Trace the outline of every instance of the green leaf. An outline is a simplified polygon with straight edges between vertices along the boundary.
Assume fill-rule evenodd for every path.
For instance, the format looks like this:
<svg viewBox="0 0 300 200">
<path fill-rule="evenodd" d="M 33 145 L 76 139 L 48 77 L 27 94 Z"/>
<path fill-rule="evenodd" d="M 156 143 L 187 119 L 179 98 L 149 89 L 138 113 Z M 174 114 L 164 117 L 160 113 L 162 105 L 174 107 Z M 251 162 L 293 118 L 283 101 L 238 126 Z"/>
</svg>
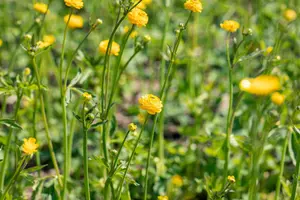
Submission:
<svg viewBox="0 0 300 200">
<path fill-rule="evenodd" d="M 95 128 L 104 124 L 107 123 L 108 120 L 103 120 L 105 121 L 98 122 L 91 125 L 92 128 Z"/>
<path fill-rule="evenodd" d="M 260 55 L 265 51 L 263 50 L 258 50 L 256 51 L 255 51 L 247 55 L 241 57 L 233 64 L 235 64 L 248 60 L 252 59 Z"/>
<path fill-rule="evenodd" d="M 19 129 L 22 130 L 22 127 L 15 122 L 17 121 L 10 119 L 0 119 L 0 124 L 2 124 L 15 129 Z"/>
<path fill-rule="evenodd" d="M 82 75 L 81 70 L 80 68 L 79 68 L 77 73 L 75 77 L 73 78 L 68 86 L 68 87 L 72 87 L 76 85 L 81 78 Z"/>
<path fill-rule="evenodd" d="M 72 112 L 74 116 L 78 121 L 82 122 L 82 121 L 81 117 L 74 112 Z"/>
<path fill-rule="evenodd" d="M 41 170 L 42 169 L 48 165 L 49 164 L 44 164 L 46 165 L 37 166 L 29 168 L 23 170 L 22 173 L 30 173 Z"/>
</svg>

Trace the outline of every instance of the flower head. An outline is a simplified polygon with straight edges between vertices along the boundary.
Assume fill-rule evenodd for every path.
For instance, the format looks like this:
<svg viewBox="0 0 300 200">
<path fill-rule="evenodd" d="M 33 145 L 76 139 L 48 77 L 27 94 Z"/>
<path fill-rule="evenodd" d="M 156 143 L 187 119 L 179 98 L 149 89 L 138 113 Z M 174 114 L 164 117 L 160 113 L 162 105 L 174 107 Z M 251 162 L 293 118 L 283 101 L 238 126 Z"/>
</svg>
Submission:
<svg viewBox="0 0 300 200">
<path fill-rule="evenodd" d="M 82 95 L 82 97 L 83 97 L 85 101 L 90 101 L 92 99 L 92 95 L 86 92 L 85 91 Z"/>
<path fill-rule="evenodd" d="M 132 132 L 136 130 L 137 129 L 137 125 L 133 123 L 130 123 L 128 126 L 129 131 L 133 131 Z"/>
<path fill-rule="evenodd" d="M 268 48 L 267 46 L 266 53 L 268 55 L 273 51 L 273 47 L 272 46 L 269 46 Z"/>
<path fill-rule="evenodd" d="M 52 35 L 47 35 L 43 36 L 43 42 L 45 42 L 49 44 L 50 45 L 51 45 L 55 42 L 56 38 Z"/>
<path fill-rule="evenodd" d="M 237 22 L 233 20 L 225 20 L 224 22 L 220 24 L 220 27 L 225 30 L 229 32 L 235 32 L 240 28 L 240 24 Z"/>
<path fill-rule="evenodd" d="M 4 40 L 0 39 L 0 48 L 3 44 L 3 41 Z"/>
<path fill-rule="evenodd" d="M 229 182 L 234 183 L 236 182 L 235 177 L 233 176 L 228 176 L 227 179 Z"/>
<path fill-rule="evenodd" d="M 174 175 L 173 177 L 172 175 L 171 181 L 173 185 L 177 187 L 181 187 L 183 184 L 183 178 L 179 175 Z"/>
<path fill-rule="evenodd" d="M 276 92 L 272 94 L 271 97 L 272 102 L 277 105 L 282 105 L 284 103 L 285 97 L 284 95 L 279 93 L 280 92 Z"/>
<path fill-rule="evenodd" d="M 244 79 L 240 82 L 239 86 L 241 90 L 252 94 L 261 95 L 267 95 L 271 93 L 280 89 L 280 83 L 278 77 L 273 76 L 269 75 L 262 75 L 255 78 L 248 78 Z"/>
<path fill-rule="evenodd" d="M 74 8 L 79 10 L 79 9 L 83 8 L 84 4 L 82 0 L 64 0 L 66 6 Z"/>
<path fill-rule="evenodd" d="M 36 144 L 36 139 L 31 137 L 28 139 L 24 139 L 24 142 L 22 146 L 22 151 L 27 155 L 31 155 L 36 152 L 37 152 L 37 150 L 39 146 L 40 145 Z"/>
<path fill-rule="evenodd" d="M 81 28 L 83 27 L 83 18 L 81 16 L 73 14 L 72 16 L 71 14 L 70 20 L 68 24 L 68 27 L 72 29 Z M 67 23 L 69 18 L 69 15 L 66 15 L 64 18 L 64 22 Z"/>
<path fill-rule="evenodd" d="M 168 196 L 158 196 L 157 200 L 169 200 Z"/>
<path fill-rule="evenodd" d="M 31 73 L 31 69 L 27 67 L 28 68 L 25 68 L 23 72 L 25 76 L 29 76 Z"/>
<path fill-rule="evenodd" d="M 43 3 L 35 3 L 33 7 L 34 9 L 35 10 L 43 14 L 45 14 L 49 12 L 48 7 L 48 5 Z"/>
<path fill-rule="evenodd" d="M 189 10 L 193 12 L 197 12 L 201 13 L 203 8 L 202 6 L 202 2 L 201 4 L 200 0 L 187 0 L 184 4 L 185 9 Z"/>
<path fill-rule="evenodd" d="M 138 26 L 139 27 L 146 26 L 148 22 L 148 16 L 146 12 L 138 8 L 133 8 L 128 14 L 128 18 L 130 22 L 131 23 Z"/>
<path fill-rule="evenodd" d="M 37 42 L 37 46 L 39 49 L 43 49 L 48 47 L 51 45 L 48 43 L 43 41 L 39 41 Z"/>
<path fill-rule="evenodd" d="M 297 18 L 297 14 L 295 10 L 289 9 L 287 9 L 284 13 L 284 18 L 289 22 L 293 21 Z"/>
<path fill-rule="evenodd" d="M 143 96 L 138 99 L 140 108 L 148 112 L 149 114 L 154 115 L 161 112 L 163 106 L 161 100 L 156 96 L 151 94 L 147 94 Z"/>
<path fill-rule="evenodd" d="M 109 53 L 109 55 L 113 55 L 118 56 L 120 51 L 120 45 L 117 43 L 113 41 L 112 44 L 111 49 Z M 105 41 L 101 41 L 99 45 L 99 51 L 104 54 L 106 53 L 109 41 L 110 40 L 103 40 Z"/>
</svg>

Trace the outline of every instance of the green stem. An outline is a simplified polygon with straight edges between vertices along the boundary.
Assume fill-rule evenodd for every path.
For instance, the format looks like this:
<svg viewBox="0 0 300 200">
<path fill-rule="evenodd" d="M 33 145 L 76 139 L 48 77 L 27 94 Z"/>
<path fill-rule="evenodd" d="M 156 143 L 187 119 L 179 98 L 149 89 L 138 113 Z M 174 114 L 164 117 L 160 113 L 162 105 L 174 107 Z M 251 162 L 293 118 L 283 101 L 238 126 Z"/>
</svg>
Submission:
<svg viewBox="0 0 300 200">
<path fill-rule="evenodd" d="M 44 101 L 43 94 L 41 86 L 41 82 L 39 73 L 37 65 L 35 59 L 35 57 L 33 57 L 33 65 L 35 73 L 35 75 L 38 87 L 40 103 L 42 115 L 45 131 L 48 145 L 51 158 L 55 169 L 58 180 L 59 185 L 62 187 L 62 183 L 58 166 L 56 159 L 55 152 L 54 154 L 53 146 L 49 130 L 49 128 L 46 114 Z"/>
<path fill-rule="evenodd" d="M 227 119 L 226 131 L 225 148 L 225 157 L 224 172 L 223 187 L 224 187 L 227 181 L 228 172 L 228 168 L 230 157 L 230 136 L 232 132 L 232 126 L 230 126 L 231 122 L 232 111 L 233 99 L 233 90 L 232 71 L 232 66 L 230 58 L 229 44 L 230 42 L 230 36 L 229 34 L 226 43 L 226 50 L 228 66 L 228 70 L 229 86 L 229 101 Z"/>
<path fill-rule="evenodd" d="M 279 175 L 277 180 L 276 189 L 275 200 L 278 200 L 279 198 L 280 193 L 281 181 L 284 169 L 285 157 L 288 143 L 291 135 L 291 131 L 289 129 L 288 132 L 284 142 L 284 145 L 282 149 L 282 155 L 280 164 L 280 168 Z"/>
<path fill-rule="evenodd" d="M 10 128 L 8 135 L 8 136 L 4 153 L 3 161 L 1 166 L 0 179 L 0 191 L 2 191 L 4 187 L 4 183 L 5 177 L 7 171 L 7 167 L 9 155 L 10 147 L 12 142 L 10 141 L 12 140 L 13 128 Z M 14 116 L 14 120 L 18 119 L 17 118 L 20 107 L 20 105 L 22 97 L 22 93 L 20 94 L 18 94 Z"/>
<path fill-rule="evenodd" d="M 35 94 L 34 106 L 33 117 L 33 128 L 32 126 L 33 132 L 33 137 L 36 138 L 37 142 L 38 141 L 37 138 L 36 123 L 37 125 L 36 121 L 37 117 L 36 117 L 38 106 L 37 106 L 38 104 L 36 100 L 37 98 L 38 100 L 36 93 Z M 41 166 L 39 165 L 41 164 L 39 151 L 37 151 L 36 154 L 36 162 L 37 166 Z M 39 179 L 41 176 L 41 170 L 39 170 L 38 173 Z"/>
<path fill-rule="evenodd" d="M 117 192 L 118 196 L 117 195 L 117 200 L 120 200 L 122 192 L 122 189 L 125 179 L 127 173 L 131 162 L 133 158 L 133 157 L 135 154 L 136 149 L 140 141 L 142 135 L 145 128 L 145 126 L 148 120 L 149 115 L 147 115 L 143 125 L 141 129 L 140 133 L 137 139 L 132 152 L 131 155 L 128 160 L 127 165 L 122 178 L 118 186 Z"/>
<path fill-rule="evenodd" d="M 84 178 L 85 194 L 86 200 L 90 200 L 89 180 L 88 173 L 88 148 L 87 144 L 88 136 L 88 129 L 86 124 L 85 115 L 85 103 L 83 104 L 82 113 L 83 128 L 84 134 L 83 143 L 83 147 L 84 165 Z"/>
<path fill-rule="evenodd" d="M 299 176 L 300 164 L 300 152 L 298 147 L 297 158 L 296 167 L 294 176 L 293 177 L 294 180 L 293 181 L 292 191 L 291 200 L 295 200 L 297 195 L 297 188 Z M 299 147 L 299 144 L 296 146 Z"/>
</svg>

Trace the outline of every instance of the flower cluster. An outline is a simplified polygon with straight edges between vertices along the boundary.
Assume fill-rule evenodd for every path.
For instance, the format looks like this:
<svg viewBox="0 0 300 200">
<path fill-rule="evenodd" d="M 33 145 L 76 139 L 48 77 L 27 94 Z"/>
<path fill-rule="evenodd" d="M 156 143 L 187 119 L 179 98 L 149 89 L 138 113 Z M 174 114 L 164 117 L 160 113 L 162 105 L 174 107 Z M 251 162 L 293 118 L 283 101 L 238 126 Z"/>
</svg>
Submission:
<svg viewBox="0 0 300 200">
<path fill-rule="evenodd" d="M 74 8 L 79 10 L 79 9 L 83 8 L 84 4 L 82 0 L 64 0 L 66 6 Z"/>
<path fill-rule="evenodd" d="M 225 30 L 229 32 L 235 32 L 240 28 L 240 24 L 237 22 L 233 20 L 225 20 L 224 22 L 220 24 L 220 27 Z"/>
<path fill-rule="evenodd" d="M 138 8 L 133 8 L 128 14 L 128 18 L 131 24 L 137 25 L 139 27 L 146 26 L 148 22 L 148 16 L 146 12 Z"/>
<path fill-rule="evenodd" d="M 147 94 L 139 98 L 139 104 L 141 109 L 146 110 L 149 114 L 154 115 L 161 112 L 163 106 L 161 100 L 156 96 L 151 94 Z"/>
<path fill-rule="evenodd" d="M 120 45 L 117 43 L 113 41 L 112 44 L 109 54 L 109 55 L 113 55 L 118 56 L 120 51 Z M 105 41 L 101 41 L 99 45 L 99 51 L 104 54 L 106 53 L 108 46 L 109 40 L 103 40 Z"/>
<path fill-rule="evenodd" d="M 202 12 L 203 9 L 202 4 L 200 1 L 201 0 L 187 0 L 184 4 L 185 9 L 189 10 L 193 12 L 200 12 L 198 13 Z"/>
<path fill-rule="evenodd" d="M 22 151 L 27 155 L 31 155 L 36 152 L 37 152 L 37 150 L 39 146 L 40 145 L 36 144 L 36 139 L 31 137 L 28 139 L 24 139 L 24 142 L 22 146 Z"/>
</svg>

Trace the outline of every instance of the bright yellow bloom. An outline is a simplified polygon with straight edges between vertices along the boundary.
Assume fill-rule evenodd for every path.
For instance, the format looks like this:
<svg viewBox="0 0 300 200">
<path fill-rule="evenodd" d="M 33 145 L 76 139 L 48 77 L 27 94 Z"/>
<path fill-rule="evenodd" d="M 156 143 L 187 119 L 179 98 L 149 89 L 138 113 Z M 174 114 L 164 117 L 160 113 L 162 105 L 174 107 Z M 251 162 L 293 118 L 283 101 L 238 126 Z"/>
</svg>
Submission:
<svg viewBox="0 0 300 200">
<path fill-rule="evenodd" d="M 177 187 L 181 187 L 183 184 L 183 178 L 179 175 L 176 175 L 172 176 L 172 177 L 171 181 L 173 185 Z"/>
<path fill-rule="evenodd" d="M 92 95 L 86 92 L 85 91 L 82 95 L 82 97 L 83 97 L 85 101 L 90 101 L 92 99 Z"/>
<path fill-rule="evenodd" d="M 4 40 L 0 39 L 0 48 L 3 44 L 3 41 Z"/>
<path fill-rule="evenodd" d="M 278 77 L 267 75 L 262 75 L 255 78 L 248 78 L 244 79 L 240 82 L 239 86 L 241 90 L 252 94 L 261 95 L 267 95 L 271 93 L 280 89 L 280 83 Z"/>
<path fill-rule="evenodd" d="M 220 24 L 220 27 L 225 30 L 229 32 L 235 32 L 240 28 L 240 24 L 237 22 L 233 20 L 225 20 L 224 22 Z"/>
<path fill-rule="evenodd" d="M 120 51 L 120 45 L 117 43 L 113 41 L 111 47 L 111 49 L 109 55 L 113 55 L 118 56 Z M 110 40 L 103 40 L 105 41 L 101 41 L 99 45 L 99 50 L 100 52 L 105 54 L 106 53 L 109 41 Z"/>
<path fill-rule="evenodd" d="M 55 41 L 56 40 L 54 36 L 52 35 L 46 35 L 44 36 L 43 37 L 43 42 L 45 42 L 49 44 L 50 45 L 52 45 Z"/>
<path fill-rule="evenodd" d="M 163 106 L 161 100 L 156 96 L 151 94 L 147 94 L 143 96 L 138 99 L 140 108 L 148 112 L 149 114 L 154 115 L 161 112 Z"/>
<path fill-rule="evenodd" d="M 23 72 L 25 76 L 29 76 L 31 73 L 31 72 L 30 68 L 26 67 L 28 68 L 25 68 Z"/>
<path fill-rule="evenodd" d="M 66 6 L 71 7 L 72 7 L 79 10 L 80 9 L 84 6 L 84 4 L 82 0 L 64 0 Z"/>
<path fill-rule="evenodd" d="M 133 123 L 130 123 L 128 126 L 129 131 L 135 131 L 137 129 L 137 125 Z"/>
<path fill-rule="evenodd" d="M 36 144 L 36 139 L 31 137 L 28 139 L 24 139 L 24 142 L 22 146 L 22 150 L 25 154 L 30 155 L 31 155 L 36 152 L 37 152 L 37 150 L 39 146 L 40 145 Z"/>
<path fill-rule="evenodd" d="M 273 51 L 273 47 L 272 46 L 269 46 L 268 48 L 267 46 L 266 53 L 268 55 Z"/>
<path fill-rule="evenodd" d="M 157 200 L 169 200 L 168 196 L 158 196 Z"/>
<path fill-rule="evenodd" d="M 33 7 L 35 10 L 43 14 L 46 14 L 46 11 L 48 14 L 49 10 L 47 9 L 48 7 L 48 5 L 43 3 L 35 3 Z"/>
<path fill-rule="evenodd" d="M 136 7 L 143 10 L 147 8 L 146 7 L 152 3 L 152 0 L 142 0 Z M 134 2 L 135 4 L 140 0 L 135 0 Z"/>
<path fill-rule="evenodd" d="M 131 10 L 128 14 L 128 18 L 130 22 L 131 23 L 138 26 L 139 27 L 146 26 L 148 22 L 148 16 L 146 12 L 138 8 L 135 8 Z"/>
<path fill-rule="evenodd" d="M 234 176 L 228 176 L 227 180 L 232 183 L 235 183 L 236 181 Z"/>
<path fill-rule="evenodd" d="M 201 0 L 187 0 L 184 4 L 185 9 L 189 10 L 193 12 L 197 12 L 201 13 L 203 9 L 202 4 L 200 1 Z"/>
<path fill-rule="evenodd" d="M 82 28 L 83 26 L 83 18 L 81 16 L 77 15 L 75 15 L 73 14 L 70 19 L 69 24 L 68 22 L 68 27 L 74 29 L 78 28 Z M 69 15 L 66 15 L 64 18 L 64 22 L 67 23 L 69 18 Z"/>
<path fill-rule="evenodd" d="M 296 11 L 295 11 L 291 9 L 287 9 L 284 13 L 284 18 L 289 22 L 293 21 L 297 18 L 297 14 Z"/>
<path fill-rule="evenodd" d="M 41 49 L 48 48 L 46 47 L 50 46 L 50 44 L 46 42 L 42 41 L 38 41 L 37 43 L 37 47 Z"/>
<path fill-rule="evenodd" d="M 279 93 L 280 92 L 276 92 L 272 94 L 271 99 L 274 104 L 278 105 L 282 105 L 284 103 L 285 97 L 284 95 Z"/>
</svg>

